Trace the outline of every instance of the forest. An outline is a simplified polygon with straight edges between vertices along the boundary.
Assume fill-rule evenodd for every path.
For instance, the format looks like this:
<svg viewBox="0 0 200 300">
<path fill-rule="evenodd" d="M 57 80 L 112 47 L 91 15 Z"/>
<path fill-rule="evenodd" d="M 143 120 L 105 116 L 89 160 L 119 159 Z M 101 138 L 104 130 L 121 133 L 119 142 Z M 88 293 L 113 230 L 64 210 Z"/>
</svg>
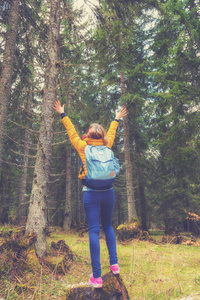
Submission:
<svg viewBox="0 0 200 300">
<path fill-rule="evenodd" d="M 139 218 L 144 230 L 152 227 L 183 228 L 188 231 L 187 212 L 199 214 L 200 207 L 199 203 L 200 191 L 199 178 L 200 156 L 199 123 L 200 125 L 199 102 L 200 90 L 199 86 L 200 68 L 199 38 L 200 14 L 198 1 L 122 1 L 112 0 L 100 1 L 98 5 L 90 4 L 93 14 L 91 20 L 83 21 L 81 8 L 74 11 L 72 1 L 18 1 L 1 1 L 1 43 L 0 112 L 1 116 L 0 151 L 1 197 L 0 220 L 3 224 L 7 223 L 18 224 L 31 223 L 36 208 L 29 204 L 39 202 L 36 222 L 44 222 L 41 226 L 56 225 L 66 229 L 85 222 L 82 206 L 81 184 L 78 180 L 78 171 L 80 167 L 80 160 L 70 143 L 60 119 L 52 110 L 53 101 L 59 97 L 61 103 L 66 103 L 66 111 L 80 134 L 85 133 L 92 122 L 101 123 L 106 129 L 114 118 L 114 111 L 119 106 L 126 106 L 128 110 L 128 118 L 119 127 L 113 150 L 122 163 L 121 171 L 115 182 L 116 202 L 114 222 L 117 226 L 133 218 Z M 34 181 L 36 174 L 40 179 Z"/>
<path fill-rule="evenodd" d="M 114 183 L 115 205 L 113 220 L 114 228 L 137 219 L 141 229 L 147 232 L 153 229 L 163 230 L 167 234 L 184 231 L 199 235 L 200 195 L 200 48 L 200 8 L 198 0 L 106 0 L 77 2 L 72 0 L 0 0 L 0 225 L 5 226 L 23 226 L 27 234 L 32 232 L 37 233 L 36 252 L 39 257 L 45 256 L 47 247 L 46 237 L 50 228 L 60 228 L 66 231 L 77 230 L 87 225 L 82 202 L 82 186 L 78 176 L 80 165 L 80 158 L 70 142 L 60 117 L 53 109 L 53 104 L 56 99 L 60 100 L 80 136 L 86 133 L 91 123 L 98 123 L 108 130 L 110 123 L 115 119 L 115 110 L 121 107 L 127 107 L 128 116 L 120 121 L 115 141 L 112 148 L 115 155 L 121 162 L 121 170 Z"/>
<path fill-rule="evenodd" d="M 126 106 L 128 110 L 128 118 L 120 123 L 113 149 L 115 154 L 122 162 L 121 171 L 115 182 L 116 202 L 113 222 L 117 226 L 133 218 L 139 218 L 142 228 L 161 227 L 172 230 L 176 228 L 190 230 L 187 220 L 188 212 L 200 214 L 200 195 L 199 175 L 200 159 L 200 143 L 199 128 L 200 122 L 199 105 L 200 87 L 199 89 L 200 66 L 199 39 L 200 13 L 198 1 L 125 1 L 109 0 L 101 1 L 97 4 L 88 3 L 93 14 L 84 20 L 84 12 L 82 8 L 74 10 L 73 1 L 49 1 L 35 0 L 21 1 L 1 1 L 1 20 L 0 105 L 1 122 L 0 143 L 0 172 L 1 176 L 0 191 L 0 223 L 30 224 L 34 217 L 41 226 L 56 225 L 65 229 L 85 223 L 85 218 L 82 206 L 81 185 L 78 179 L 80 160 L 68 139 L 60 118 L 52 109 L 53 101 L 58 98 L 62 104 L 66 103 L 65 109 L 80 135 L 86 132 L 92 122 L 101 123 L 106 129 L 114 118 L 114 111 L 120 106 Z M 38 207 L 31 207 L 30 203 L 39 203 Z"/>
</svg>

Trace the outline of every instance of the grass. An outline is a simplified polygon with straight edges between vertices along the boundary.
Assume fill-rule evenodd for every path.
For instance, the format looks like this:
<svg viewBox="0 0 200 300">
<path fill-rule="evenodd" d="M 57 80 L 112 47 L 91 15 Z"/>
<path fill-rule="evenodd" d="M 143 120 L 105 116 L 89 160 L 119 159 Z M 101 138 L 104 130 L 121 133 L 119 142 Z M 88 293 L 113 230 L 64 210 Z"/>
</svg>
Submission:
<svg viewBox="0 0 200 300">
<path fill-rule="evenodd" d="M 121 271 L 121 275 L 126 286 L 131 300 L 139 299 L 143 300 L 148 299 L 156 300 L 163 299 L 180 299 L 193 294 L 200 294 L 200 250 L 198 246 L 193 246 L 152 243 L 134 240 L 126 244 L 117 243 L 118 257 Z M 65 286 L 87 281 L 92 271 L 90 261 L 88 237 L 87 233 L 81 238 L 74 232 L 67 233 L 57 229 L 48 238 L 49 244 L 52 240 L 56 242 L 62 239 L 77 256 L 70 268 L 69 273 L 64 276 L 56 277 L 43 274 L 43 270 L 33 276 L 27 272 L 26 275 L 26 282 L 18 282 L 17 286 L 7 281 L 3 292 L 0 296 L 4 299 L 25 299 L 48 300 L 52 299 L 65 300 Z M 100 241 L 101 245 L 101 255 L 102 275 L 109 271 L 109 260 L 105 240 L 103 236 Z M 158 242 L 158 235 L 156 239 Z"/>
</svg>

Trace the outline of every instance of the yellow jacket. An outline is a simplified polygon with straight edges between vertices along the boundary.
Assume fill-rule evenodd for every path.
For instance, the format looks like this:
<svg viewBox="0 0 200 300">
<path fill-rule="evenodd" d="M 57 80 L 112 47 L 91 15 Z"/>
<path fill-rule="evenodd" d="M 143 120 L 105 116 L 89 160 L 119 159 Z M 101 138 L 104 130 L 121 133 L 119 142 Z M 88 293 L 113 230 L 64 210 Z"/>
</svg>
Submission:
<svg viewBox="0 0 200 300">
<path fill-rule="evenodd" d="M 81 180 L 84 179 L 87 174 L 87 170 L 85 154 L 85 148 L 87 144 L 96 146 L 103 145 L 103 139 L 98 139 L 86 138 L 83 140 L 80 138 L 74 127 L 74 126 L 69 118 L 69 117 L 66 116 L 62 118 L 62 121 L 66 129 L 71 142 L 77 151 L 83 164 L 83 172 L 81 174 L 79 171 L 79 177 Z M 108 142 L 107 147 L 111 148 L 114 142 L 115 137 L 117 128 L 119 123 L 116 121 L 112 121 L 109 129 L 107 133 Z"/>
</svg>

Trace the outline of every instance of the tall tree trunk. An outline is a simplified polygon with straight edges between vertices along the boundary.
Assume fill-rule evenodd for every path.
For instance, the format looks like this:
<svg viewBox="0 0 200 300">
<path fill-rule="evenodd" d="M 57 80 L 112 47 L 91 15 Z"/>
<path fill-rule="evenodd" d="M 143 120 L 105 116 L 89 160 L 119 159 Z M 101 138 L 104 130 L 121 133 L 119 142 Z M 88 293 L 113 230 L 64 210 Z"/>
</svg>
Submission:
<svg viewBox="0 0 200 300">
<path fill-rule="evenodd" d="M 121 218 L 121 204 L 118 194 L 119 193 L 115 193 L 115 197 L 117 206 L 117 225 L 118 225 L 122 223 Z"/>
<path fill-rule="evenodd" d="M 124 143 L 125 161 L 126 181 L 127 196 L 128 204 L 128 218 L 129 222 L 132 218 L 137 218 L 137 214 L 135 205 L 135 201 L 133 185 L 132 168 L 131 157 L 130 153 L 129 134 L 128 117 L 127 119 L 127 116 L 123 118 L 123 131 Z M 121 90 L 122 96 L 125 96 L 125 86 L 124 73 L 122 72 L 120 73 L 121 83 Z"/>
<path fill-rule="evenodd" d="M 1 178 L 2 166 L 3 144 L 4 135 L 7 111 L 7 106 L 9 98 L 11 85 L 11 78 L 13 71 L 14 53 L 17 33 L 19 13 L 19 6 L 20 0 L 13 0 L 9 15 L 7 31 L 6 36 L 5 50 L 4 51 L 3 58 L 2 69 L 0 77 L 0 176 Z"/>
<path fill-rule="evenodd" d="M 146 231 L 147 231 L 147 227 L 146 212 L 146 199 L 144 189 L 144 182 L 143 171 L 141 163 L 141 153 L 139 148 L 138 141 L 137 142 L 135 138 L 136 146 L 136 154 L 138 166 L 138 170 L 139 188 L 140 205 L 141 209 L 141 217 L 142 229 Z"/>
<path fill-rule="evenodd" d="M 58 72 L 57 66 L 59 49 L 58 45 L 60 29 L 60 16 L 61 12 L 60 5 L 60 0 L 49 0 L 48 2 L 50 5 L 49 26 L 47 48 L 47 64 L 45 72 L 44 97 L 42 105 L 42 112 L 40 129 L 36 161 L 33 178 L 28 217 L 26 227 L 26 232 L 33 232 L 37 233 L 36 254 L 40 257 L 45 256 L 47 251 L 46 232 L 48 224 L 47 196 L 48 192 L 48 185 L 50 174 L 50 167 L 52 152 L 53 130 L 54 115 L 52 110 L 53 102 L 56 98 L 56 92 Z"/>
<path fill-rule="evenodd" d="M 66 230 L 70 229 L 72 221 L 71 204 L 71 151 L 71 143 L 67 135 L 67 142 L 66 161 L 66 193 L 65 206 L 64 217 L 63 228 Z M 67 111 L 70 112 L 71 106 L 70 84 L 70 79 L 68 76 L 68 82 L 69 84 L 67 90 Z"/>
<path fill-rule="evenodd" d="M 25 198 L 27 182 L 27 175 L 28 165 L 29 157 L 28 159 L 29 151 L 29 133 L 27 129 L 25 129 L 24 139 L 23 144 L 24 142 L 24 150 L 23 163 L 21 179 L 20 186 L 19 196 L 18 213 L 17 220 L 18 218 L 18 223 L 22 225 L 23 224 L 25 223 L 26 213 Z"/>
<path fill-rule="evenodd" d="M 68 137 L 67 138 L 67 142 L 66 161 L 66 196 L 65 203 L 64 218 L 63 227 L 65 230 L 69 230 L 71 226 L 72 219 L 71 208 L 71 143 Z"/>
<path fill-rule="evenodd" d="M 2 189 L 1 198 L 0 215 L 0 222 L 4 224 L 4 223 L 8 223 L 8 215 L 6 206 L 7 200 L 6 196 L 8 192 L 9 187 L 9 183 L 10 179 L 7 174 L 7 176 L 4 179 Z"/>
<path fill-rule="evenodd" d="M 27 206 L 25 203 L 25 198 L 27 182 L 28 165 L 29 159 L 28 154 L 29 156 L 29 136 L 30 136 L 29 132 L 25 127 L 24 139 L 23 143 L 24 145 L 23 149 L 24 149 L 23 153 L 24 153 L 23 159 L 23 163 L 21 179 L 20 185 L 19 196 L 18 215 L 17 217 L 19 225 L 20 224 L 24 224 L 27 213 Z M 32 90 L 33 88 L 31 82 L 30 85 L 30 89 L 28 95 L 28 102 L 26 106 L 27 110 L 29 110 L 31 105 L 33 96 L 33 92 Z"/>
</svg>

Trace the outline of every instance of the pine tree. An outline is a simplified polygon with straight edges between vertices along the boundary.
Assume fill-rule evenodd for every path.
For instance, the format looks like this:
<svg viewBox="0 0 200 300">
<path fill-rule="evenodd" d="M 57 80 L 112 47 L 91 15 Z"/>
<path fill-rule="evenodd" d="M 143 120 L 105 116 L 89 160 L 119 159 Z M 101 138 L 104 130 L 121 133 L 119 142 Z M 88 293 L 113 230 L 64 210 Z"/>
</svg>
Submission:
<svg viewBox="0 0 200 300">
<path fill-rule="evenodd" d="M 94 36 L 94 44 L 96 51 L 96 58 L 104 68 L 110 71 L 110 79 L 113 73 L 114 74 L 119 73 L 118 79 L 118 83 L 121 87 L 121 94 L 124 99 L 126 94 L 125 86 L 124 73 L 126 70 L 126 50 L 129 46 L 130 41 L 133 37 L 133 18 L 125 18 L 128 24 L 125 28 L 122 22 L 119 18 L 116 11 L 111 9 L 109 12 L 105 2 L 101 1 L 101 11 L 99 11 L 99 17 L 101 21 L 97 30 Z M 127 118 L 124 118 L 123 124 L 124 130 L 123 129 L 124 141 L 125 164 L 126 168 L 126 186 L 127 190 L 128 212 L 128 219 L 130 220 L 138 216 L 137 215 L 135 204 L 132 173 L 132 169 L 130 149 L 129 138 L 129 126 Z M 124 102 L 123 105 L 127 105 Z M 104 58 L 102 62 L 102 57 Z"/>
<path fill-rule="evenodd" d="M 36 162 L 34 172 L 31 196 L 30 201 L 28 218 L 26 226 L 26 232 L 37 232 L 36 252 L 39 257 L 46 256 L 47 250 L 46 233 L 48 225 L 48 213 L 47 206 L 48 188 L 50 173 L 52 151 L 53 131 L 53 124 L 54 120 L 52 108 L 53 102 L 56 98 L 56 94 L 58 71 L 58 64 L 59 46 L 58 44 L 60 32 L 61 8 L 60 0 L 52 1 L 54 0 L 49 0 L 50 12 L 49 16 L 47 49 L 47 63 L 45 73 L 44 96 L 42 106 L 42 112 L 39 137 L 38 144 Z"/>
<path fill-rule="evenodd" d="M 6 36 L 5 49 L 4 48 L 2 67 L 1 66 L 0 85 L 0 126 L 1 130 L 0 131 L 0 177 L 2 172 L 1 167 L 2 163 L 3 141 L 5 132 L 5 128 L 7 112 L 7 107 L 9 99 L 11 86 L 11 79 L 13 71 L 13 67 L 15 47 L 16 40 L 17 34 L 20 0 L 13 0 L 12 3 L 9 14 L 8 21 Z"/>
<path fill-rule="evenodd" d="M 154 116 L 152 120 L 152 128 L 154 143 L 159 150 L 158 165 L 161 189 L 157 196 L 160 200 L 159 214 L 162 215 L 167 227 L 181 226 L 185 216 L 184 210 L 190 209 L 199 209 L 196 200 L 198 197 L 192 186 L 198 183 L 196 175 L 199 171 L 198 146 L 197 140 L 198 140 L 199 113 L 197 107 L 198 100 L 200 92 L 198 84 L 199 78 L 199 59 L 198 55 L 199 41 L 199 36 L 197 33 L 199 24 L 198 9 L 198 4 L 194 1 L 167 1 L 160 5 L 160 14 L 154 34 L 154 39 L 152 47 L 153 53 L 151 60 L 152 75 L 154 76 L 154 89 L 152 105 L 154 106 Z"/>
</svg>

